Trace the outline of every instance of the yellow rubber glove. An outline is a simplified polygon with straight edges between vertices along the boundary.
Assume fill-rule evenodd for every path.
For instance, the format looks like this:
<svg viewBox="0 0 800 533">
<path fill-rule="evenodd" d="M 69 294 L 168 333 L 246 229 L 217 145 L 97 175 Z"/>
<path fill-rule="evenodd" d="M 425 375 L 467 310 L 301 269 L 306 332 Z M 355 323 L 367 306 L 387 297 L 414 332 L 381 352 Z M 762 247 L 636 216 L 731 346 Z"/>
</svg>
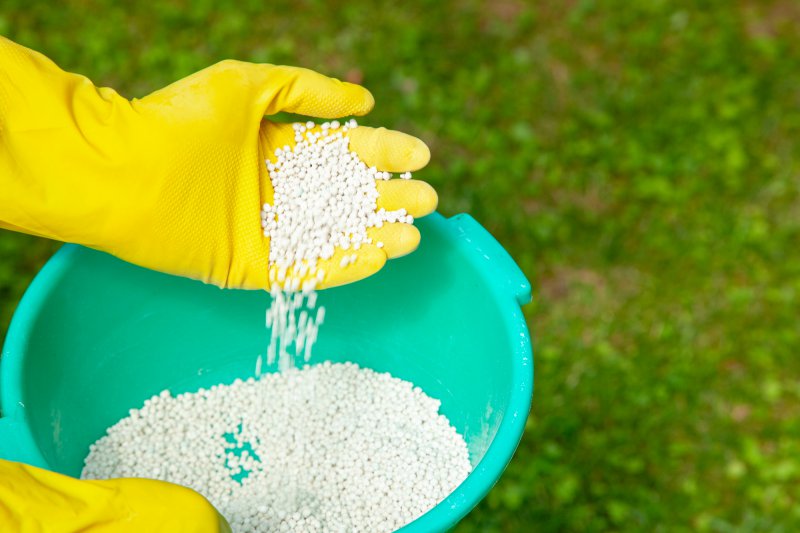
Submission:
<svg viewBox="0 0 800 533">
<path fill-rule="evenodd" d="M 0 460 L 0 531 L 27 533 L 71 533 L 79 531 L 85 533 L 230 533 L 230 528 L 226 521 L 204 497 L 190 489 L 162 481 L 146 479 L 80 480 L 27 465 Z"/>
<path fill-rule="evenodd" d="M 321 118 L 336 118 L 369 113 L 375 101 L 366 89 L 301 68 L 223 61 L 140 99 L 126 100 L 110 88 L 97 88 L 85 77 L 63 71 L 45 56 L 0 37 L 0 227 L 93 247 L 143 267 L 198 279 L 224 287 L 268 288 L 268 239 L 263 236 L 260 219 L 261 206 L 273 200 L 265 163 L 277 147 L 295 144 L 291 125 L 274 123 L 264 117 L 282 111 Z M 415 227 L 405 224 L 388 224 L 370 234 L 386 246 L 361 246 L 356 263 L 341 269 L 342 250 L 320 266 L 326 273 L 321 287 L 338 285 L 364 278 L 379 270 L 387 259 L 414 251 L 421 237 Z M 429 150 L 420 140 L 399 132 L 361 127 L 351 131 L 351 148 L 368 164 L 390 172 L 414 171 L 428 164 Z M 433 189 L 424 182 L 393 180 L 379 183 L 379 208 L 396 209 L 403 207 L 416 218 L 432 212 L 438 200 Z"/>
</svg>

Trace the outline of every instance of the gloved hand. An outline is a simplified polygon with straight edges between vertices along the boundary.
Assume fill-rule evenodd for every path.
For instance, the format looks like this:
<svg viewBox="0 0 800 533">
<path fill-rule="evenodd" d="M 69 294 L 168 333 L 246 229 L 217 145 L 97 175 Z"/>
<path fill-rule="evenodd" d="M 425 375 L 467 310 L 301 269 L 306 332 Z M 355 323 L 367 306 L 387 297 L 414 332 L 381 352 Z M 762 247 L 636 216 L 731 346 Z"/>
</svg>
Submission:
<svg viewBox="0 0 800 533">
<path fill-rule="evenodd" d="M 260 206 L 273 200 L 265 163 L 277 147 L 294 144 L 292 125 L 275 123 L 264 117 L 282 111 L 325 119 L 369 113 L 375 101 L 366 89 L 301 68 L 223 61 L 140 99 L 126 100 L 110 88 L 96 88 L 87 78 L 62 71 L 45 56 L 0 38 L 0 227 L 93 247 L 150 269 L 194 278 L 225 287 L 268 288 L 268 239 L 262 235 Z M 419 244 L 420 232 L 408 224 L 388 224 L 369 233 L 385 247 L 361 246 L 356 263 L 341 269 L 342 250 L 319 266 L 327 273 L 321 286 L 333 286 L 361 279 L 379 270 L 389 258 L 409 253 Z M 351 148 L 368 164 L 390 172 L 414 171 L 428 164 L 429 150 L 420 140 L 396 131 L 359 127 L 350 132 Z M 379 206 L 388 210 L 403 207 L 416 218 L 434 210 L 438 199 L 432 187 L 417 180 L 379 182 Z"/>
<path fill-rule="evenodd" d="M 191 489 L 161 481 L 146 479 L 80 480 L 27 465 L 0 460 L 0 532 L 72 533 L 78 531 L 86 533 L 230 533 L 230 527 L 205 498 Z"/>
</svg>

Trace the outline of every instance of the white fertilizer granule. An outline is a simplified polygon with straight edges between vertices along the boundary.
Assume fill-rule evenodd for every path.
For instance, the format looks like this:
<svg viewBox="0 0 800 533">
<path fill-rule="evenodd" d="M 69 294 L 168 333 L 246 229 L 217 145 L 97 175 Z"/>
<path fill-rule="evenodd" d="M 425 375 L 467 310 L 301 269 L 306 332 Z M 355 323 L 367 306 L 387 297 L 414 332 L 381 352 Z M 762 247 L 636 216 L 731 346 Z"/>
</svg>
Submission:
<svg viewBox="0 0 800 533">
<path fill-rule="evenodd" d="M 367 232 L 368 228 L 383 227 L 384 223 L 413 223 L 413 217 L 403 209 L 388 211 L 377 206 L 378 193 L 376 181 L 390 179 L 392 175 L 367 166 L 349 147 L 347 132 L 357 127 L 355 119 L 344 124 L 334 121 L 317 125 L 312 122 L 293 124 L 296 145 L 276 149 L 274 162 L 266 161 L 273 193 L 273 203 L 262 205 L 261 224 L 265 236 L 270 238 L 269 266 L 272 302 L 266 316 L 266 323 L 272 334 L 267 354 L 267 364 L 271 365 L 277 358 L 281 371 L 294 366 L 301 356 L 307 362 L 324 316 L 324 308 L 314 309 L 316 284 L 324 278 L 325 272 L 318 268 L 320 260 L 330 259 L 337 248 L 356 251 L 370 243 L 382 249 L 383 242 L 373 243 Z M 358 261 L 358 255 L 350 252 L 338 261 L 338 268 L 346 268 Z M 399 177 L 410 180 L 412 173 L 406 172 Z"/>
<path fill-rule="evenodd" d="M 378 192 L 376 180 L 389 180 L 392 175 L 367 166 L 349 147 L 348 131 L 357 128 L 357 123 L 352 120 L 341 127 L 338 122 L 324 123 L 318 128 L 313 122 L 293 125 L 296 143 L 293 148 L 286 146 L 275 151 L 276 162 L 266 162 L 273 191 L 273 204 L 264 204 L 261 214 L 263 234 L 270 238 L 270 267 L 278 270 L 276 279 L 287 289 L 285 279 L 289 268 L 297 272 L 295 279 L 303 280 L 309 272 L 314 273 L 318 260 L 332 258 L 335 248 L 358 250 L 362 244 L 373 244 L 367 233 L 368 228 L 382 227 L 384 223 L 412 223 L 414 218 L 403 209 L 388 211 L 377 207 Z M 406 172 L 401 177 L 409 180 L 412 173 Z"/>
<path fill-rule="evenodd" d="M 228 520 L 235 532 L 358 532 L 373 533 L 394 531 L 425 513 L 453 491 L 471 471 L 466 444 L 444 415 L 438 413 L 440 402 L 427 396 L 414 384 L 350 364 L 325 363 L 218 386 L 172 397 L 167 390 L 145 402 L 143 409 L 133 410 L 90 447 L 81 478 L 142 477 L 162 479 L 193 488 L 207 497 Z"/>
</svg>

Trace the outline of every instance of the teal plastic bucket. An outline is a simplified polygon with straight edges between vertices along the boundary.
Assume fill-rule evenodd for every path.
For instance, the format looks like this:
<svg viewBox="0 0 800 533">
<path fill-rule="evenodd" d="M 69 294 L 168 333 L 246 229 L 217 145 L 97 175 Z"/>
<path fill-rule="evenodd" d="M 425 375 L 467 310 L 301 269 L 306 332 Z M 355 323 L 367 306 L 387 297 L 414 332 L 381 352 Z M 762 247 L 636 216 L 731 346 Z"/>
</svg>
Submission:
<svg viewBox="0 0 800 533">
<path fill-rule="evenodd" d="M 254 375 L 258 354 L 265 354 L 268 338 L 263 319 L 269 296 L 264 292 L 226 290 L 136 267 L 105 254 L 67 244 L 47 263 L 28 289 L 12 321 L 0 361 L 0 457 L 78 476 L 90 444 L 145 399 L 168 387 L 175 394 Z M 452 527 L 486 495 L 509 462 L 522 435 L 532 396 L 533 368 L 530 338 L 520 306 L 530 300 L 530 285 L 504 249 L 473 218 L 462 214 L 447 220 L 436 213 L 418 221 L 423 243 L 415 254 L 389 262 L 381 272 L 365 281 L 321 292 L 318 300 L 328 308 L 312 360 L 350 361 L 413 382 L 442 402 L 442 411 L 466 438 L 474 471 L 449 497 L 423 516 L 402 529 L 403 533 L 442 531 Z"/>
</svg>

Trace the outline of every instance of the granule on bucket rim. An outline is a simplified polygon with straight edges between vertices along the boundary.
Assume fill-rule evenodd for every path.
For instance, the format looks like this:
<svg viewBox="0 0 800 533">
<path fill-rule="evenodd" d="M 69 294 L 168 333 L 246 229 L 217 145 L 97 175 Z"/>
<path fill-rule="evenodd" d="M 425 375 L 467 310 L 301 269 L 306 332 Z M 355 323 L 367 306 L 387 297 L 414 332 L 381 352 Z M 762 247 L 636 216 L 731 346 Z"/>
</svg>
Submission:
<svg viewBox="0 0 800 533">
<path fill-rule="evenodd" d="M 451 493 L 471 472 L 466 443 L 439 411 L 440 403 L 411 383 L 349 363 L 325 363 L 304 367 L 174 396 L 166 391 L 146 401 L 144 406 L 118 422 L 90 448 L 81 477 L 88 480 L 116 477 L 148 477 L 174 482 L 195 489 L 209 499 L 230 522 L 234 532 L 392 532 L 422 515 Z"/>
</svg>

